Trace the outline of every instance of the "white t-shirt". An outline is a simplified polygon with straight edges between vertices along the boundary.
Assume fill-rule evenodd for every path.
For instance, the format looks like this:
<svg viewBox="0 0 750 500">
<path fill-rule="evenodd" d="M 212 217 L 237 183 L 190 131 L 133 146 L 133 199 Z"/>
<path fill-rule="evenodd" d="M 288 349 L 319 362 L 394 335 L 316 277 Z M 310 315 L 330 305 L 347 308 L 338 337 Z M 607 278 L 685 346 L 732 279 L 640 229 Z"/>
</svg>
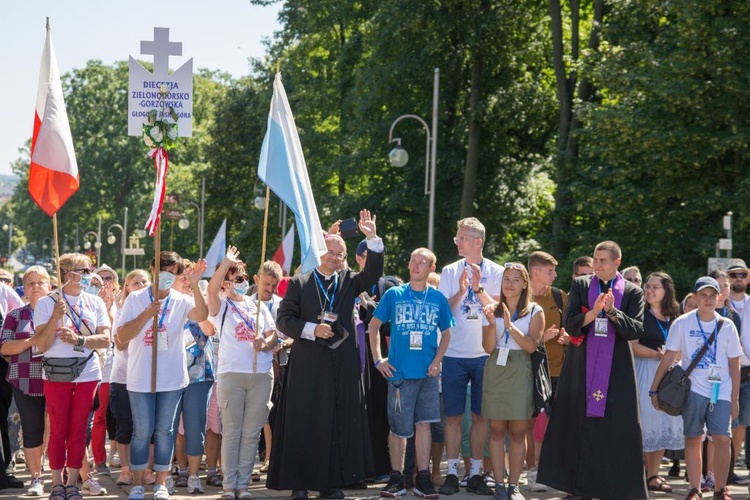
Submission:
<svg viewBox="0 0 750 500">
<path fill-rule="evenodd" d="M 471 281 L 472 274 L 469 269 L 469 289 L 456 308 L 452 309 L 456 325 L 451 331 L 449 346 L 445 355 L 450 357 L 463 358 L 475 358 L 487 355 L 482 346 L 482 327 L 488 324 L 483 312 L 481 303 L 473 292 L 473 285 Z M 484 258 L 481 267 L 481 285 L 489 296 L 496 297 L 500 295 L 504 268 L 490 260 Z M 449 301 L 459 290 L 459 279 L 466 265 L 464 258 L 443 268 L 440 281 L 439 289 Z"/>
<path fill-rule="evenodd" d="M 126 384 L 127 376 L 127 366 L 128 352 L 127 348 L 123 350 L 116 349 L 118 347 L 113 347 L 112 365 L 109 382 L 111 383 Z M 121 310 L 116 310 L 114 318 L 113 339 L 120 323 L 120 314 Z"/>
<path fill-rule="evenodd" d="M 741 332 L 740 337 L 743 350 L 743 354 L 741 358 L 741 366 L 745 367 L 750 365 L 750 304 L 749 306 L 750 296 L 745 295 L 744 300 L 738 301 L 730 300 L 730 307 L 740 315 L 741 319 Z"/>
<path fill-rule="evenodd" d="M 64 316 L 64 326 L 84 335 L 95 334 L 98 327 L 111 327 L 104 302 L 97 296 L 82 292 L 78 296 L 62 295 L 67 302 L 70 313 Z M 65 358 L 78 357 L 87 358 L 93 351 L 85 346 L 82 352 L 74 350 L 74 346 L 59 340 L 60 329 L 58 324 L 55 333 L 55 338 L 51 346 L 44 354 L 44 358 Z M 33 313 L 35 329 L 48 323 L 50 319 L 57 300 L 63 300 L 46 296 L 38 301 Z M 75 382 L 84 382 L 97 381 L 102 379 L 101 369 L 98 356 L 95 352 Z M 72 318 L 78 323 L 80 317 L 87 327 L 81 324 L 80 330 L 76 327 Z M 46 380 L 46 374 L 42 376 Z"/>
<path fill-rule="evenodd" d="M 194 299 L 190 296 L 170 289 L 169 295 L 161 301 L 161 308 L 158 315 L 161 332 L 166 332 L 166 349 L 160 339 L 157 350 L 156 391 L 161 392 L 178 390 L 187 386 L 189 381 L 187 369 L 187 362 L 184 339 L 184 325 L 190 312 L 195 306 Z M 149 319 L 138 334 L 128 344 L 126 384 L 129 391 L 145 393 L 151 391 L 151 370 L 153 335 L 153 320 Z M 118 328 L 134 319 L 146 309 L 152 301 L 149 287 L 132 293 L 127 297 L 120 314 Z"/>
<path fill-rule="evenodd" d="M 253 365 L 254 351 L 252 343 L 255 338 L 257 309 L 256 302 L 244 296 L 242 302 L 232 301 L 226 298 L 221 298 L 221 305 L 217 315 L 208 317 L 216 329 L 215 337 L 219 337 L 220 349 L 220 359 L 217 370 L 217 374 L 230 373 L 272 373 L 273 354 L 269 351 L 258 351 L 257 358 L 257 372 L 253 372 Z M 275 330 L 275 323 L 267 307 L 262 302 L 260 318 L 261 331 L 267 336 L 267 332 Z"/>
<path fill-rule="evenodd" d="M 542 308 L 533 302 L 529 302 L 529 312 L 521 318 L 519 318 L 512 322 L 516 327 L 526 335 L 528 335 L 531 319 L 536 315 L 542 311 Z M 496 341 L 495 348 L 506 347 L 504 325 L 503 317 L 498 317 L 496 325 Z M 507 347 L 511 350 L 523 350 L 521 346 L 516 342 L 512 335 L 508 333 Z"/>
<path fill-rule="evenodd" d="M 0 313 L 4 319 L 11 310 L 21 307 L 25 304 L 23 301 L 13 288 L 3 283 L 0 283 Z"/>
<path fill-rule="evenodd" d="M 691 384 L 691 390 L 707 398 L 711 397 L 712 384 L 708 378 L 710 365 L 718 365 L 721 379 L 718 399 L 722 400 L 731 401 L 732 383 L 729 370 L 729 358 L 736 358 L 740 356 L 742 351 L 736 329 L 732 321 L 725 318 L 723 326 L 701 360 L 690 375 Z M 669 330 L 667 341 L 665 346 L 667 350 L 681 352 L 681 366 L 686 369 L 716 328 L 716 321 L 723 319 L 715 312 L 715 319 L 709 322 L 698 321 L 697 310 L 681 316 L 674 321 Z"/>
</svg>

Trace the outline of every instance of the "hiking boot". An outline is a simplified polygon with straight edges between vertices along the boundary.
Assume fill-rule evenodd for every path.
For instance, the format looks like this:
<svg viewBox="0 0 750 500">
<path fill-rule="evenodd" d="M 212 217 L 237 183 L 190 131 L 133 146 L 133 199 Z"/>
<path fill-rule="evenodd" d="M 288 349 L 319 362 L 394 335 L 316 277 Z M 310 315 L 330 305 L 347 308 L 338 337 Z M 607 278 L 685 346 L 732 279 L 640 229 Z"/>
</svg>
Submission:
<svg viewBox="0 0 750 500">
<path fill-rule="evenodd" d="M 413 493 L 417 496 L 430 500 L 431 499 L 439 499 L 439 494 L 434 488 L 429 471 L 419 471 L 415 479 Z"/>
<path fill-rule="evenodd" d="M 445 479 L 444 483 L 438 490 L 439 494 L 448 495 L 452 495 L 459 492 L 459 481 L 457 475 L 453 474 L 448 474 Z"/>
<path fill-rule="evenodd" d="M 493 494 L 492 490 L 487 485 L 481 475 L 478 474 L 473 476 L 468 480 L 466 488 L 466 492 L 482 495 L 492 496 Z"/>
<path fill-rule="evenodd" d="M 404 477 L 402 473 L 398 471 L 392 471 L 389 475 L 389 480 L 385 487 L 381 489 L 380 494 L 381 497 L 391 498 L 395 498 L 406 495 L 407 490 L 404 483 Z"/>
</svg>

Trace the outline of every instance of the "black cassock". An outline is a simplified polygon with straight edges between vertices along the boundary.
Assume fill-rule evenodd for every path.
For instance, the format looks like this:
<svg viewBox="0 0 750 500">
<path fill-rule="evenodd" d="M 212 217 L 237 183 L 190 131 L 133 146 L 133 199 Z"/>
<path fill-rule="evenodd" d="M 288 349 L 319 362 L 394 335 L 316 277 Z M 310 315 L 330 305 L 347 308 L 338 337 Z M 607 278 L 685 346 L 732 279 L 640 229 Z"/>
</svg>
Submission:
<svg viewBox="0 0 750 500">
<path fill-rule="evenodd" d="M 369 291 L 383 273 L 383 254 L 368 250 L 367 265 L 362 272 L 340 271 L 333 310 L 338 316 L 334 329 L 340 332 L 345 328 L 349 336 L 333 350 L 320 339 L 312 341 L 300 337 L 306 322 L 319 323 L 322 293 L 312 273 L 295 277 L 291 280 L 279 309 L 276 322 L 279 329 L 294 340 L 277 411 L 267 484 L 269 489 L 284 490 L 308 489 L 320 491 L 352 485 L 364 480 L 372 470 L 372 453 L 361 379 L 360 358 L 353 317 L 354 299 L 363 291 Z"/>
<path fill-rule="evenodd" d="M 605 499 L 637 499 L 648 498 L 643 458 L 640 420 L 633 358 L 629 341 L 638 339 L 643 331 L 642 321 L 644 309 L 643 291 L 630 282 L 626 282 L 622 302 L 617 314 L 616 335 L 605 414 L 604 418 L 590 418 L 586 416 L 586 365 L 588 325 L 582 329 L 584 314 L 580 307 L 589 307 L 588 292 L 593 276 L 577 278 L 571 285 L 563 321 L 567 333 L 573 337 L 583 336 L 583 343 L 578 347 L 571 344 L 567 349 L 540 457 L 537 481 L 570 494 Z"/>
</svg>

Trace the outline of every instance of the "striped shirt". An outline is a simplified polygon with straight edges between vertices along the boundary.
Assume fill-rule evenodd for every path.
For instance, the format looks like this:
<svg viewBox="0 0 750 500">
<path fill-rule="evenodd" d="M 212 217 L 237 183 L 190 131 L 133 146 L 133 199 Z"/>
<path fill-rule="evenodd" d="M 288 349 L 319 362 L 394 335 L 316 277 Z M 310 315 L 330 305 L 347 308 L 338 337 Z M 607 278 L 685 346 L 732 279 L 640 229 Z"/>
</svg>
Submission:
<svg viewBox="0 0 750 500">
<path fill-rule="evenodd" d="M 7 381 L 28 396 L 43 396 L 42 365 L 42 356 L 33 356 L 31 347 L 19 354 L 6 357 L 9 365 L 7 375 Z M 33 310 L 29 304 L 22 307 L 11 310 L 5 318 L 0 336 L 0 345 L 11 340 L 23 340 L 32 337 L 34 333 Z"/>
</svg>

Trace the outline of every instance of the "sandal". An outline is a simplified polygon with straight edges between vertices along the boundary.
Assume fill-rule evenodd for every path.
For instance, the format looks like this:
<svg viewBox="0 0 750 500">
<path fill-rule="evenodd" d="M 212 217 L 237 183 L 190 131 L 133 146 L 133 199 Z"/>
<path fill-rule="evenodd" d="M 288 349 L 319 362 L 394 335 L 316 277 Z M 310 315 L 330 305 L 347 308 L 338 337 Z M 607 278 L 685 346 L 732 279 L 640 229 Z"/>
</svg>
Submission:
<svg viewBox="0 0 750 500">
<path fill-rule="evenodd" d="M 232 490 L 225 490 L 222 494 L 220 498 L 222 500 L 235 500 L 235 492 Z"/>
<path fill-rule="evenodd" d="M 62 484 L 58 484 L 53 486 L 50 494 L 48 498 L 51 500 L 66 500 L 65 486 Z"/>
<path fill-rule="evenodd" d="M 269 461 L 265 461 L 259 469 L 259 472 L 262 473 L 267 473 L 269 468 Z"/>
<path fill-rule="evenodd" d="M 122 486 L 129 486 L 133 484 L 133 477 L 132 473 L 126 470 L 127 471 L 121 471 L 120 475 L 116 481 L 115 485 Z"/>
<path fill-rule="evenodd" d="M 206 484 L 212 486 L 216 487 L 220 487 L 223 485 L 223 481 L 222 477 L 217 473 L 219 472 L 215 472 L 207 474 L 206 479 Z"/>
<path fill-rule="evenodd" d="M 647 478 L 647 487 L 649 491 L 657 491 L 667 493 L 672 493 L 673 489 L 665 480 L 657 475 Z M 656 480 L 657 484 L 653 486 L 652 481 Z"/>
</svg>

